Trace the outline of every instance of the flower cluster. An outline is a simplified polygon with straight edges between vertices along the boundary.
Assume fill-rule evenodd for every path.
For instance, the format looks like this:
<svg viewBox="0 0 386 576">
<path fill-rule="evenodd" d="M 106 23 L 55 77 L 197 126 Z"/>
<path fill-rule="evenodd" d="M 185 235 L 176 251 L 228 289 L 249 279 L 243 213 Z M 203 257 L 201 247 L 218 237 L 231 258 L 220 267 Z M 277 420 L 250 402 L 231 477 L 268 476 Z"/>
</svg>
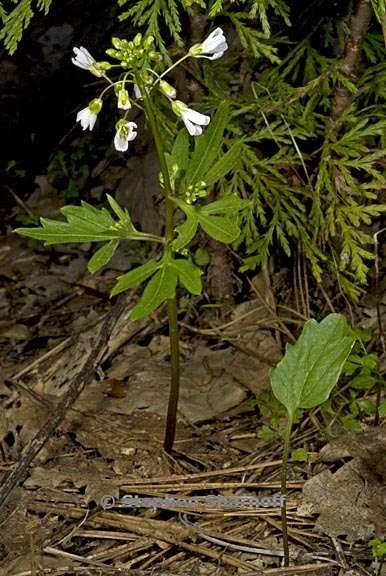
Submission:
<svg viewBox="0 0 386 576">
<path fill-rule="evenodd" d="M 138 33 L 131 42 L 124 39 L 113 37 L 112 42 L 114 48 L 108 49 L 105 51 L 109 56 L 116 59 L 120 62 L 120 66 L 124 69 L 132 69 L 141 70 L 146 67 L 150 66 L 151 61 L 160 61 L 160 55 L 154 49 L 154 40 L 153 36 L 149 36 L 144 39 L 141 33 Z"/>
<path fill-rule="evenodd" d="M 144 98 L 135 80 L 139 75 L 147 94 L 156 87 L 168 98 L 174 113 L 182 119 L 190 135 L 195 136 L 202 135 L 203 127 L 210 123 L 210 117 L 190 108 L 184 103 L 176 99 L 176 89 L 163 78 L 174 65 L 160 75 L 151 68 L 153 62 L 157 63 L 161 62 L 161 57 L 154 49 L 154 38 L 150 36 L 144 39 L 139 32 L 132 41 L 116 38 L 112 39 L 113 48 L 105 50 L 109 56 L 119 61 L 119 64 L 113 65 L 108 62 L 97 62 L 85 47 L 74 48 L 73 64 L 92 73 L 99 78 L 104 77 L 108 82 L 108 86 L 102 92 L 99 97 L 92 100 L 87 107 L 78 112 L 76 119 L 80 123 L 83 130 L 93 130 L 98 115 L 103 105 L 103 96 L 108 89 L 113 88 L 117 99 L 117 107 L 124 112 L 123 116 L 116 124 L 116 132 L 114 138 L 114 145 L 116 150 L 124 152 L 128 149 L 128 143 L 137 137 L 137 124 L 127 120 L 127 115 L 133 104 L 132 97 L 138 101 Z M 202 43 L 193 45 L 181 61 L 188 57 L 205 58 L 212 60 L 220 58 L 228 48 L 224 34 L 221 28 L 216 28 Z M 107 71 L 114 67 L 120 67 L 127 71 L 119 80 L 113 82 L 107 75 Z M 133 94 L 131 98 L 125 86 L 132 83 Z M 157 77 L 150 76 L 149 71 Z"/>
<path fill-rule="evenodd" d="M 208 196 L 207 185 L 205 181 L 200 181 L 193 185 L 189 185 L 186 191 L 185 197 L 185 201 L 189 204 L 194 204 L 198 198 L 203 198 Z"/>
</svg>

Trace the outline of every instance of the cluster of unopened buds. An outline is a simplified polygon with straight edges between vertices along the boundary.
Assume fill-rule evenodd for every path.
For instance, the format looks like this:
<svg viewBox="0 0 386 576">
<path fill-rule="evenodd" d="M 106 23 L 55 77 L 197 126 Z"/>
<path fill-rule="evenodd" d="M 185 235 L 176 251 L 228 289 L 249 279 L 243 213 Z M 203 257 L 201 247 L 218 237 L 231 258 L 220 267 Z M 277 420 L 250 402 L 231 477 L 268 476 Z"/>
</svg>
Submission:
<svg viewBox="0 0 386 576">
<path fill-rule="evenodd" d="M 114 145 L 117 150 L 123 152 L 128 149 L 128 143 L 137 137 L 137 123 L 127 120 L 128 111 L 132 108 L 132 99 L 138 100 L 142 98 L 141 92 L 134 79 L 138 73 L 148 94 L 157 85 L 162 94 L 167 97 L 175 114 L 182 119 L 190 135 L 197 136 L 202 134 L 202 126 L 209 125 L 210 117 L 190 108 L 184 103 L 176 99 L 176 89 L 162 78 L 177 64 L 175 64 L 160 75 L 150 69 L 156 78 L 151 77 L 148 71 L 152 61 L 160 62 L 161 57 L 153 48 L 154 40 L 151 36 L 143 39 L 141 34 L 137 34 L 134 39 L 130 41 L 113 38 L 112 42 L 114 47 L 106 51 L 109 56 L 120 62 L 114 65 L 107 62 L 97 62 L 85 47 L 73 48 L 74 54 L 72 61 L 75 65 L 90 72 L 99 78 L 104 77 L 108 82 L 108 86 L 102 92 L 99 97 L 93 99 L 86 108 L 79 111 L 76 118 L 84 130 L 94 128 L 97 117 L 103 106 L 103 97 L 109 88 L 113 88 L 117 99 L 117 108 L 125 112 L 116 124 L 116 132 L 114 138 Z M 182 62 L 186 57 L 203 58 L 214 60 L 220 58 L 228 47 L 222 28 L 216 28 L 202 43 L 192 46 L 189 51 L 178 63 Z M 121 67 L 125 72 L 122 78 L 115 82 L 108 77 L 107 72 L 112 68 Z M 131 97 L 126 87 L 128 83 L 132 85 L 132 93 Z"/>
</svg>

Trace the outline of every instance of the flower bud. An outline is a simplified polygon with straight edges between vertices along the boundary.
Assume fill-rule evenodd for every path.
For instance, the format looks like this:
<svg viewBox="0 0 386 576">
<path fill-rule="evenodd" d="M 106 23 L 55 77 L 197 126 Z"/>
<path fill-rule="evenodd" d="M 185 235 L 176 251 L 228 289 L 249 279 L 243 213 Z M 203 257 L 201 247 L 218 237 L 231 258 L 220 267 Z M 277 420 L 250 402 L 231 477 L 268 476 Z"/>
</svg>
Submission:
<svg viewBox="0 0 386 576">
<path fill-rule="evenodd" d="M 127 110 L 131 108 L 132 107 L 129 96 L 128 91 L 123 87 L 121 87 L 117 92 L 118 104 L 118 108 L 125 110 Z"/>
<path fill-rule="evenodd" d="M 152 48 L 152 47 L 154 43 L 154 37 L 150 35 L 151 36 L 147 36 L 144 42 L 144 48 L 148 50 L 148 49 Z"/>
<path fill-rule="evenodd" d="M 134 46 L 139 47 L 141 45 L 142 41 L 142 35 L 143 34 L 139 33 L 134 37 L 133 42 Z"/>
<path fill-rule="evenodd" d="M 112 40 L 112 44 L 117 50 L 121 50 L 122 48 L 122 43 L 121 39 L 117 38 L 118 37 L 113 37 Z"/>
<path fill-rule="evenodd" d="M 100 111 L 102 107 L 103 103 L 103 101 L 99 98 L 95 98 L 89 103 L 88 107 L 92 113 L 97 115 Z"/>
<path fill-rule="evenodd" d="M 159 83 L 161 91 L 169 98 L 171 99 L 175 99 L 176 97 L 176 89 L 167 82 L 164 80 L 160 80 L 160 83 Z"/>
</svg>

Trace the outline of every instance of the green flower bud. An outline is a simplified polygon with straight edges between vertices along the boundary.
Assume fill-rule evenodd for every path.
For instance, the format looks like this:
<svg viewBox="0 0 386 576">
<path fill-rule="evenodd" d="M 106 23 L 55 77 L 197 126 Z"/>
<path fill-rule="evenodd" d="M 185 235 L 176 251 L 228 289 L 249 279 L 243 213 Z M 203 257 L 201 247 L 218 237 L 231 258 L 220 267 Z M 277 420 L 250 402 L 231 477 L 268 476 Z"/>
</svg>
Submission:
<svg viewBox="0 0 386 576">
<path fill-rule="evenodd" d="M 101 61 L 103 62 L 99 62 L 98 65 L 101 71 L 106 71 L 110 69 L 112 65 L 109 62 L 105 61 Z"/>
<path fill-rule="evenodd" d="M 123 48 L 121 39 L 117 38 L 118 37 L 113 37 L 112 40 L 112 44 L 117 50 L 121 50 Z"/>
<path fill-rule="evenodd" d="M 102 99 L 96 98 L 89 103 L 88 107 L 89 109 L 92 113 L 97 115 L 100 111 L 102 107 L 103 103 Z"/>
<path fill-rule="evenodd" d="M 167 82 L 165 80 L 161 80 L 159 84 L 161 90 L 168 98 L 175 99 L 176 97 L 176 89 Z"/>
<path fill-rule="evenodd" d="M 121 57 L 121 52 L 112 48 L 108 49 L 107 48 L 106 53 L 107 55 L 113 58 L 120 59 Z"/>
<path fill-rule="evenodd" d="M 144 42 L 144 48 L 148 50 L 153 46 L 154 42 L 154 37 L 150 35 L 151 36 L 147 36 Z"/>
<path fill-rule="evenodd" d="M 140 33 L 138 33 L 134 38 L 133 42 L 134 46 L 139 47 L 142 43 L 142 34 Z"/>
</svg>

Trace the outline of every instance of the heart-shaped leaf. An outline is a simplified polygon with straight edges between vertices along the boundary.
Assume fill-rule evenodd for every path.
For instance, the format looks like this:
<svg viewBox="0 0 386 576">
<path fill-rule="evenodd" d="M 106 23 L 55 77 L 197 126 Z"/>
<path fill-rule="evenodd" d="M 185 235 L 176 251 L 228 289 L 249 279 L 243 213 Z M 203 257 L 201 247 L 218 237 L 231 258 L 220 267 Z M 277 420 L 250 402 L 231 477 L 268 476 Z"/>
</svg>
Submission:
<svg viewBox="0 0 386 576">
<path fill-rule="evenodd" d="M 290 423 L 292 423 L 297 409 L 302 408 L 306 409 L 314 407 L 326 401 L 337 382 L 347 358 L 354 344 L 356 337 L 343 315 L 338 314 L 331 314 L 319 323 L 312 319 L 306 323 L 300 336 L 294 345 L 288 345 L 284 356 L 271 373 L 272 390 L 275 396 L 287 409 Z"/>
</svg>

